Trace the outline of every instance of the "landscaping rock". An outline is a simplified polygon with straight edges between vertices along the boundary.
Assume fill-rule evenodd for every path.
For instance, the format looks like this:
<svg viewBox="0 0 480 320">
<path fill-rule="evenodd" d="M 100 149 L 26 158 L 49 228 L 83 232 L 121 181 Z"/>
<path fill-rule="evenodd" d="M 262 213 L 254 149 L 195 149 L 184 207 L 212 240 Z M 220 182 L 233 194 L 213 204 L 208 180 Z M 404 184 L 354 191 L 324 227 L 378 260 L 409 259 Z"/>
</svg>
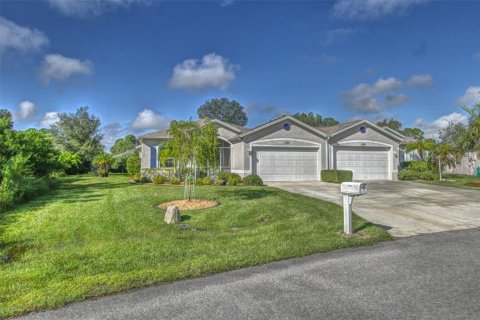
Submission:
<svg viewBox="0 0 480 320">
<path fill-rule="evenodd" d="M 179 223 L 179 228 L 183 230 L 191 228 L 190 227 L 190 226 L 189 224 L 181 223 L 180 225 Z"/>
<path fill-rule="evenodd" d="M 168 224 L 177 223 L 181 221 L 180 212 L 177 206 L 170 206 L 168 207 L 167 207 L 164 219 L 164 222 Z"/>
</svg>

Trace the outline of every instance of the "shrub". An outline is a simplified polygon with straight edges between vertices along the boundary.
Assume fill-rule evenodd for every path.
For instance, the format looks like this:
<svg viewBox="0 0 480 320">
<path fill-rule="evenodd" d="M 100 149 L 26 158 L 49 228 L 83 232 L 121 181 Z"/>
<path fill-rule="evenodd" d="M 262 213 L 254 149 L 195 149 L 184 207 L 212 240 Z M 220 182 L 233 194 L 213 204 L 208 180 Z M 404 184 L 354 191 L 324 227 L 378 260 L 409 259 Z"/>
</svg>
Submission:
<svg viewBox="0 0 480 320">
<path fill-rule="evenodd" d="M 244 185 L 251 186 L 261 186 L 263 185 L 263 181 L 261 177 L 257 175 L 248 175 L 250 176 L 246 176 L 243 180 Z"/>
<path fill-rule="evenodd" d="M 428 172 L 430 171 L 428 163 L 423 161 L 411 161 L 407 167 L 405 169 L 417 172 Z"/>
<path fill-rule="evenodd" d="M 140 178 L 139 182 L 142 183 L 148 183 L 152 181 L 147 177 L 144 176 Z"/>
<path fill-rule="evenodd" d="M 180 184 L 180 180 L 174 177 L 170 179 L 170 184 L 174 185 L 178 185 Z"/>
<path fill-rule="evenodd" d="M 212 184 L 212 181 L 210 177 L 207 176 L 202 178 L 197 178 L 196 183 L 197 186 L 210 185 Z"/>
<path fill-rule="evenodd" d="M 153 182 L 155 184 L 164 184 L 166 181 L 167 180 L 165 176 L 161 175 L 156 175 L 155 177 L 154 175 Z"/>
<path fill-rule="evenodd" d="M 237 185 L 237 184 L 242 182 L 242 180 L 240 176 L 238 174 L 234 173 L 229 173 L 227 179 L 228 186 L 229 185 Z"/>
<path fill-rule="evenodd" d="M 353 172 L 348 170 L 322 170 L 321 173 L 321 180 L 325 182 L 341 183 L 344 182 L 351 182 L 353 178 Z"/>
<path fill-rule="evenodd" d="M 127 172 L 128 172 L 130 176 L 138 175 L 140 174 L 141 166 L 141 160 L 137 151 L 131 156 L 129 157 L 126 164 L 127 168 Z"/>
<path fill-rule="evenodd" d="M 1 173 L 2 179 L 0 186 L 0 211 L 2 211 L 13 205 L 33 198 L 47 192 L 50 188 L 56 186 L 52 183 L 49 187 L 49 179 L 45 177 L 34 177 L 32 170 L 32 166 L 29 162 L 29 157 L 18 154 L 10 159 L 3 168 Z"/>
<path fill-rule="evenodd" d="M 139 174 L 135 174 L 131 176 L 132 180 L 135 182 L 140 182 L 140 176 Z"/>
<path fill-rule="evenodd" d="M 436 179 L 436 175 L 434 173 L 427 171 L 416 171 L 409 169 L 404 169 L 406 170 L 401 170 L 398 174 L 398 179 L 401 180 L 432 180 Z"/>
<path fill-rule="evenodd" d="M 217 176 L 217 180 L 227 180 L 229 175 L 229 173 L 225 172 L 220 172 Z"/>
<path fill-rule="evenodd" d="M 205 185 L 211 185 L 212 183 L 212 179 L 208 176 L 205 177 L 201 179 L 204 186 Z"/>
</svg>

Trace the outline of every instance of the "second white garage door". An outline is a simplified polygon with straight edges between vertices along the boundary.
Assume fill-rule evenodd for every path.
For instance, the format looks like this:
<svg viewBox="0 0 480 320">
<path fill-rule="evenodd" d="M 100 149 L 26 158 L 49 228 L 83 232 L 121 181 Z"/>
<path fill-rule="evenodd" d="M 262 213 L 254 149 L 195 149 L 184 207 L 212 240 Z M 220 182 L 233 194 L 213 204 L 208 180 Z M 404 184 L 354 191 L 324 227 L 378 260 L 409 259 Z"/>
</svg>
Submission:
<svg viewBox="0 0 480 320">
<path fill-rule="evenodd" d="M 253 159 L 253 171 L 261 177 L 265 181 L 301 181 L 318 180 L 318 149 L 301 149 L 293 148 L 291 149 L 261 149 L 255 151 Z"/>
<path fill-rule="evenodd" d="M 389 152 L 387 148 L 344 148 L 336 151 L 336 168 L 340 170 L 349 170 L 353 171 L 353 180 L 385 180 L 390 179 L 389 168 Z"/>
</svg>

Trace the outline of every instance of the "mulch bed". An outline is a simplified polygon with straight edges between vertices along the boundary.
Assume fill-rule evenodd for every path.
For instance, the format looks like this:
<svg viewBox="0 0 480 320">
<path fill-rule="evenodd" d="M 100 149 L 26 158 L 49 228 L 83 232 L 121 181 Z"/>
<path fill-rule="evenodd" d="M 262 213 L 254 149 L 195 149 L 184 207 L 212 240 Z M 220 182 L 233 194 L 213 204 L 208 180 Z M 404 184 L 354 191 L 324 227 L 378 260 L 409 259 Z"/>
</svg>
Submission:
<svg viewBox="0 0 480 320">
<path fill-rule="evenodd" d="M 209 199 L 194 199 L 190 200 L 176 200 L 163 203 L 159 204 L 158 208 L 165 210 L 168 206 L 177 206 L 180 211 L 196 210 L 201 209 L 209 208 L 217 206 L 219 204 L 217 201 Z"/>
<path fill-rule="evenodd" d="M 476 187 L 480 188 L 480 182 L 472 182 L 464 184 L 467 186 Z"/>
</svg>

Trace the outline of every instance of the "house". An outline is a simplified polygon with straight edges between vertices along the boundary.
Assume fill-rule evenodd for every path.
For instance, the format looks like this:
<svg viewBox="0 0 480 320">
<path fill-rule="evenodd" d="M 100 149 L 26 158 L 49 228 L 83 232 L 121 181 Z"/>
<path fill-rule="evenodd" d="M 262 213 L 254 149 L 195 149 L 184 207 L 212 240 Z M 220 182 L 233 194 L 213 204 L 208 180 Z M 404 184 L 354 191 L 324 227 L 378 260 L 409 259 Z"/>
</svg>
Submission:
<svg viewBox="0 0 480 320">
<path fill-rule="evenodd" d="M 286 115 L 251 129 L 237 126 L 218 120 L 211 120 L 218 127 L 218 134 L 221 141 L 220 151 L 220 166 L 222 170 L 237 173 L 242 177 L 252 174 L 257 174 L 265 181 L 311 181 L 320 180 L 320 171 L 327 169 L 353 170 L 353 180 L 396 180 L 400 161 L 400 156 L 404 154 L 405 137 L 395 131 L 382 128 L 367 120 L 357 120 L 330 127 L 316 128 L 304 123 L 289 115 Z M 141 149 L 141 169 L 154 168 L 159 166 L 158 153 L 159 145 L 170 138 L 168 130 L 161 130 L 140 137 Z"/>
</svg>

